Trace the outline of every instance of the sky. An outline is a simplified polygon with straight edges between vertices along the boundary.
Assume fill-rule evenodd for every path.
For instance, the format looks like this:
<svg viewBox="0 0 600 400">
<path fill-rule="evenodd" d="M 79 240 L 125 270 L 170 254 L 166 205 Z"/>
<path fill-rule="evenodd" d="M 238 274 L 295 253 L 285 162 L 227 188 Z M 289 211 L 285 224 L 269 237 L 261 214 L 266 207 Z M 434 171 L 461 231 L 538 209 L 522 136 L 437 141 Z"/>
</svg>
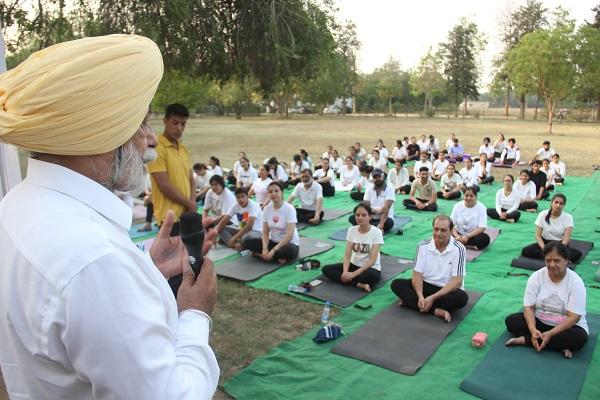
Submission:
<svg viewBox="0 0 600 400">
<path fill-rule="evenodd" d="M 466 17 L 477 24 L 479 30 L 485 34 L 487 45 L 481 56 L 482 71 L 480 87 L 485 89 L 491 80 L 491 61 L 502 49 L 498 32 L 498 18 L 509 9 L 524 4 L 526 0 L 347 0 L 337 0 L 339 20 L 351 20 L 357 25 L 357 34 L 361 44 L 358 56 L 358 68 L 360 72 L 369 73 L 386 62 L 391 57 L 399 61 L 403 69 L 409 69 L 417 66 L 420 59 L 430 47 L 437 48 L 438 43 L 446 41 L 448 33 L 461 17 Z M 542 0 L 543 4 L 551 10 L 560 5 L 569 11 L 578 24 L 593 20 L 592 8 L 599 4 L 600 0 Z"/>
</svg>

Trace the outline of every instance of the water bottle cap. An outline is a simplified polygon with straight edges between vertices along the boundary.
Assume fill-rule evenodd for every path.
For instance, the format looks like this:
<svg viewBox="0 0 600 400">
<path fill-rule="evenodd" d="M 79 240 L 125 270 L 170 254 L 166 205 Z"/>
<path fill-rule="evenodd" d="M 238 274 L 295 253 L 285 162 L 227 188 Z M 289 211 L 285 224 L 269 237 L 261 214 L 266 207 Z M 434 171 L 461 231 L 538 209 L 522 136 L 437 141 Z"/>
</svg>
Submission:
<svg viewBox="0 0 600 400">
<path fill-rule="evenodd" d="M 325 304 L 330 306 L 333 304 L 329 301 L 325 301 L 327 302 Z"/>
</svg>

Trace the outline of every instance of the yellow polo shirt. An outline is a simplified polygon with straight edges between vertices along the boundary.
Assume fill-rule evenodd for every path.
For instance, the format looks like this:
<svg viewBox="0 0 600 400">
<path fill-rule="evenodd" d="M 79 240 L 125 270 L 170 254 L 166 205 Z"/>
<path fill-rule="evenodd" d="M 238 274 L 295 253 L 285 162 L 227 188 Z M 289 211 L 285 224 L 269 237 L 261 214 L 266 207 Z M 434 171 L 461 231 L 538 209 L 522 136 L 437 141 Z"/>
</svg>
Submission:
<svg viewBox="0 0 600 400">
<path fill-rule="evenodd" d="M 154 205 L 154 216 L 159 224 L 163 222 L 169 209 L 174 210 L 177 220 L 186 209 L 183 205 L 178 204 L 166 197 L 164 193 L 160 190 L 155 179 L 151 174 L 157 172 L 166 172 L 170 183 L 186 198 L 191 198 L 191 190 L 190 181 L 191 165 L 189 152 L 180 140 L 177 149 L 163 134 L 158 137 L 158 144 L 156 148 L 157 158 L 153 161 L 148 163 L 147 167 L 151 177 L 152 200 Z"/>
</svg>

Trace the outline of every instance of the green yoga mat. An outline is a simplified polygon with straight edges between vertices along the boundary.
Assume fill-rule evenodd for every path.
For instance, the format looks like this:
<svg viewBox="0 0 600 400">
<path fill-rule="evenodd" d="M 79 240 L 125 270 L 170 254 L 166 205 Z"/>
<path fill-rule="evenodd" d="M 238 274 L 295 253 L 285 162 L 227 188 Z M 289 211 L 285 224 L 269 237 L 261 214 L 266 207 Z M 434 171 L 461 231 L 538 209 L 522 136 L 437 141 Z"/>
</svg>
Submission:
<svg viewBox="0 0 600 400">
<path fill-rule="evenodd" d="M 461 389 L 478 397 L 488 400 L 521 400 L 540 399 L 549 400 L 553 399 L 562 400 L 577 399 L 596 345 L 600 326 L 600 314 L 587 314 L 586 318 L 590 329 L 590 334 L 587 344 L 570 359 L 565 359 L 561 353 L 556 351 L 543 351 L 539 354 L 529 347 L 507 347 L 503 344 L 514 335 L 506 332 L 498 338 L 484 359 L 476 368 L 460 385 Z"/>
</svg>

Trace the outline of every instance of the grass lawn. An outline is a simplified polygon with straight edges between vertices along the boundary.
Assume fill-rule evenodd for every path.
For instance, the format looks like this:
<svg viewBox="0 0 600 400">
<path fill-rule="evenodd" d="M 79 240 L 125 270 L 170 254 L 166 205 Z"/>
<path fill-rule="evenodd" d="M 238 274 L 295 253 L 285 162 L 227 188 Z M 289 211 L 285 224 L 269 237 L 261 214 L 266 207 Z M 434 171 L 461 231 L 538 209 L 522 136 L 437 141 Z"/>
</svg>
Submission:
<svg viewBox="0 0 600 400">
<path fill-rule="evenodd" d="M 209 155 L 220 157 L 223 167 L 231 168 L 239 151 L 246 151 L 253 165 L 274 154 L 287 163 L 300 148 L 305 148 L 316 162 L 330 143 L 344 156 L 348 146 L 359 140 L 368 151 L 380 137 L 391 151 L 396 140 L 405 136 L 435 135 L 443 146 L 451 133 L 455 132 L 468 153 L 475 154 L 485 135 L 494 139 L 501 131 L 507 138 L 516 137 L 523 159 L 530 159 L 545 139 L 549 139 L 567 166 L 568 175 L 591 175 L 591 164 L 600 164 L 598 145 L 600 138 L 600 124 L 556 123 L 551 137 L 546 134 L 546 123 L 537 121 L 448 119 L 393 118 L 295 116 L 287 120 L 270 117 L 250 117 L 239 120 L 224 117 L 196 118 L 189 120 L 183 139 L 191 151 L 193 161 L 207 162 Z M 322 306 L 293 298 L 277 292 L 258 289 L 219 278 L 219 300 L 213 315 L 214 321 L 211 343 L 216 352 L 221 368 L 221 383 L 248 365 L 257 357 L 283 342 L 302 335 L 319 322 Z M 160 118 L 154 118 L 153 125 L 158 134 L 163 130 Z M 220 388 L 216 398 L 230 398 Z M 0 399 L 4 399 L 2 382 L 0 378 Z M 496 171 L 497 177 L 506 171 Z M 507 170 L 514 174 L 516 170 Z"/>
</svg>

